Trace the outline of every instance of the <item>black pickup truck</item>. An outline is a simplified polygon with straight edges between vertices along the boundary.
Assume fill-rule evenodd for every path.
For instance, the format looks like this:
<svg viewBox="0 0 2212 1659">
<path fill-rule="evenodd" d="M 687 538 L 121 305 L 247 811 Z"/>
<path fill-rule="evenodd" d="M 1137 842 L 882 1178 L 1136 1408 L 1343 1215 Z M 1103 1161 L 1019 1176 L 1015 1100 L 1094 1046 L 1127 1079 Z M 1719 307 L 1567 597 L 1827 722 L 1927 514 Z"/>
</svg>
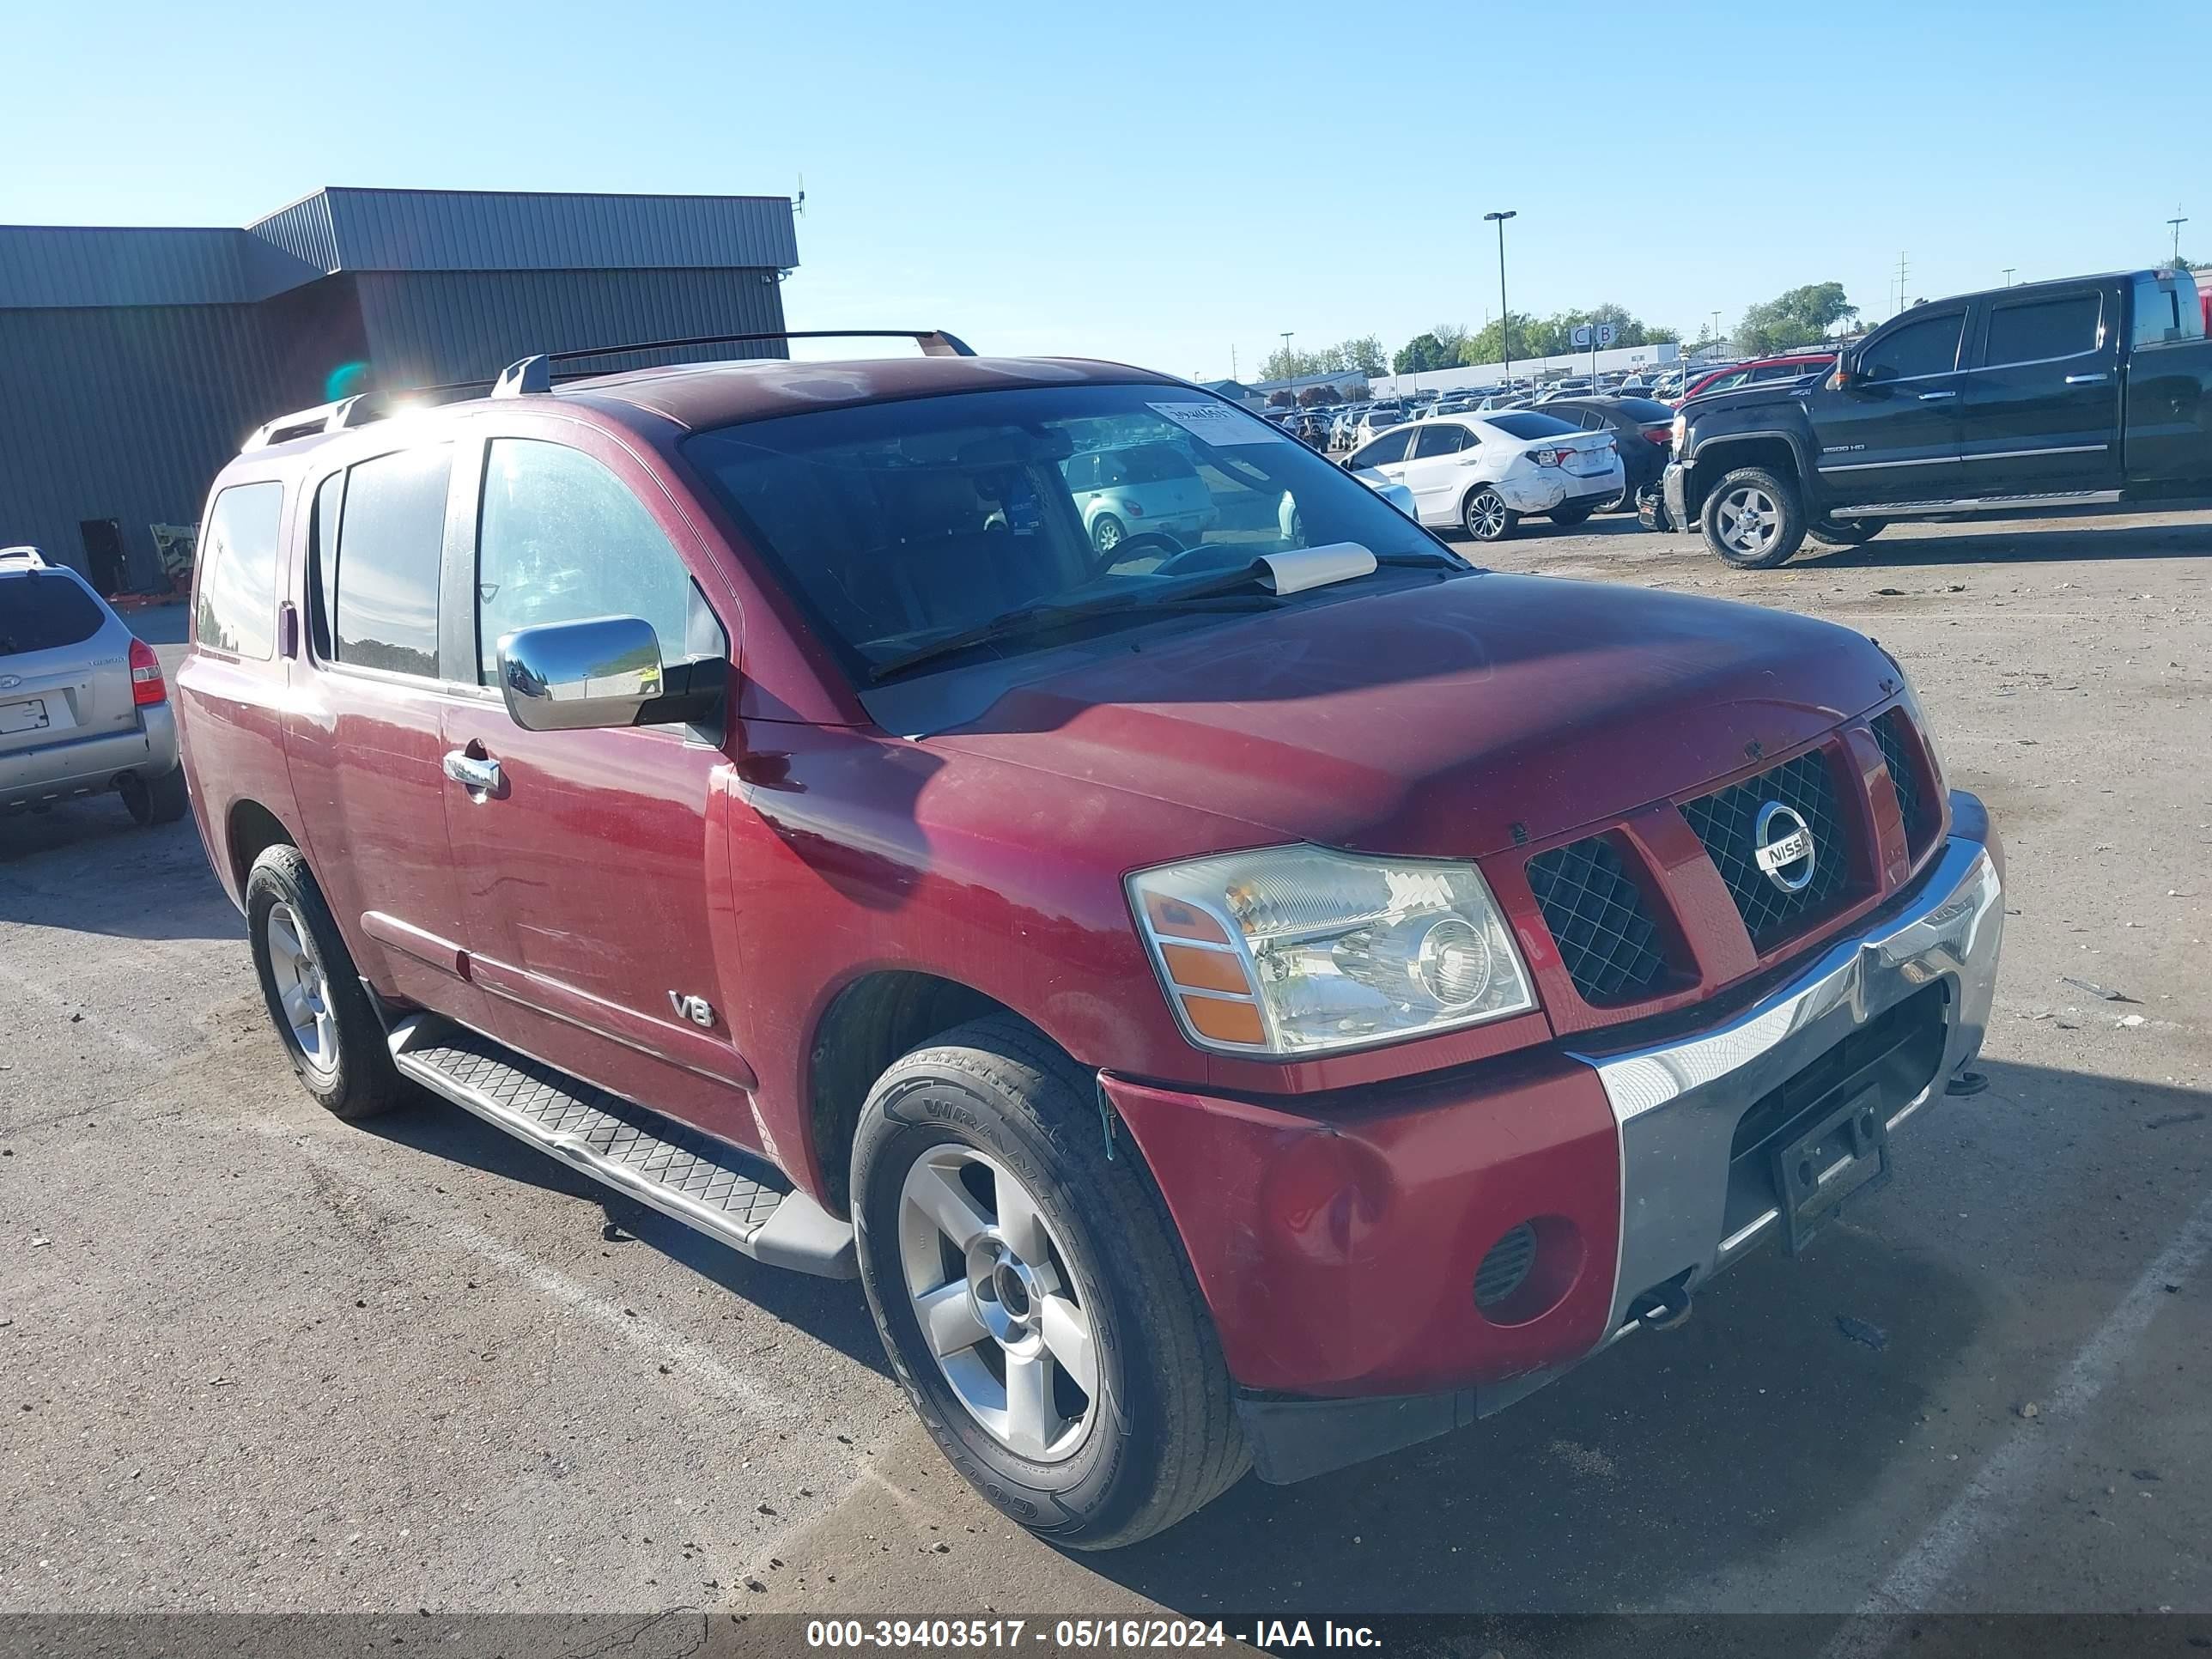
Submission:
<svg viewBox="0 0 2212 1659">
<path fill-rule="evenodd" d="M 2158 270 L 2021 285 L 1915 305 L 1843 352 L 1833 372 L 1818 379 L 1698 398 L 1679 412 L 1662 497 L 1674 525 L 1698 524 L 1714 554 L 1737 567 L 1767 569 L 1788 561 L 1807 537 L 1837 546 L 1865 542 L 1890 520 L 1982 514 L 2039 514 L 2212 496 L 2212 339 L 2207 339 L 2206 306 L 2190 272 Z"/>
</svg>

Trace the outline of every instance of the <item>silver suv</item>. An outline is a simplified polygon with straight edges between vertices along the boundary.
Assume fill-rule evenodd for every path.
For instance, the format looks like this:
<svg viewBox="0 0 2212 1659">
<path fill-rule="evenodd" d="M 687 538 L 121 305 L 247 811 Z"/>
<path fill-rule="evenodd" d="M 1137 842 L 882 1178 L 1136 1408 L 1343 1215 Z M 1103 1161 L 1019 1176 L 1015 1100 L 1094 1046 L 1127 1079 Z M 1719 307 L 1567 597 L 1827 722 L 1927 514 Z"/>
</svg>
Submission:
<svg viewBox="0 0 2212 1659">
<path fill-rule="evenodd" d="M 62 799 L 117 789 L 135 820 L 145 825 L 173 822 L 187 811 L 188 799 L 173 720 L 158 658 L 74 570 L 48 565 L 35 548 L 0 547 L 0 811 L 42 810 Z"/>
</svg>

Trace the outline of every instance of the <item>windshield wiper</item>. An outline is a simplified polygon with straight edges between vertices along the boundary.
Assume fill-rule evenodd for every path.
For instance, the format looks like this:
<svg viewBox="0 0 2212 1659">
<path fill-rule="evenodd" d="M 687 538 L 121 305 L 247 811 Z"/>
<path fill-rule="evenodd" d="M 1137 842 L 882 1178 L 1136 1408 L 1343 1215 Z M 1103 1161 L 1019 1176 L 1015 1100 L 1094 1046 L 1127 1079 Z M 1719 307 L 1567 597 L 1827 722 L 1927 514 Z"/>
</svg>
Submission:
<svg viewBox="0 0 2212 1659">
<path fill-rule="evenodd" d="M 1224 595 L 1249 585 L 1260 586 L 1269 574 L 1264 562 L 1257 558 L 1250 564 L 1203 574 L 1173 586 L 1135 592 L 1124 589 L 1071 603 L 1033 603 L 920 645 L 873 666 L 868 674 L 872 684 L 921 665 L 981 644 L 1030 635 L 1070 623 L 1119 613 L 1135 613 Z M 1378 567 L 1470 569 L 1474 568 L 1445 550 L 1421 550 L 1373 556 Z"/>
<path fill-rule="evenodd" d="M 1256 564 L 1206 574 L 1166 590 L 1139 594 L 1122 589 L 1085 600 L 1064 603 L 1039 603 L 1022 606 L 916 647 L 872 667 L 869 675 L 872 684 L 926 662 L 984 643 L 1033 634 L 1074 622 L 1122 612 L 1133 612 L 1222 594 L 1258 581 L 1265 568 Z"/>
</svg>

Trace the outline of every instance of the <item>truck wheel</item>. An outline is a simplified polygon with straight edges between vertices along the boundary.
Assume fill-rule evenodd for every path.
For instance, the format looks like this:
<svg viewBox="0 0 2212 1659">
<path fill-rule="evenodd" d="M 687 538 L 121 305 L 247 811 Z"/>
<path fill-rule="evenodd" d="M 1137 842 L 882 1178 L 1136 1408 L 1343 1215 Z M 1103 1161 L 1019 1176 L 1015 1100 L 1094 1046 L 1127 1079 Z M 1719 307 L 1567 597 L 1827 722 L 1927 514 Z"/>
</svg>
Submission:
<svg viewBox="0 0 2212 1659">
<path fill-rule="evenodd" d="M 1766 569 L 1782 565 L 1798 550 L 1807 532 L 1806 515 L 1794 485 L 1765 468 L 1742 468 L 1726 474 L 1706 496 L 1700 518 L 1706 545 L 1726 562 L 1741 568 Z"/>
<path fill-rule="evenodd" d="M 385 1035 L 322 895 L 303 857 L 292 847 L 279 844 L 264 850 L 254 861 L 245 888 L 251 950 L 270 1015 L 302 1085 L 322 1106 L 341 1119 L 362 1119 L 386 1111 L 408 1098 L 409 1088 L 392 1066 Z"/>
<path fill-rule="evenodd" d="M 151 780 L 136 773 L 125 774 L 118 787 L 124 803 L 134 822 L 143 827 L 170 823 L 182 817 L 190 807 L 185 775 L 180 765 Z"/>
<path fill-rule="evenodd" d="M 1102 1134 L 1095 1080 L 1021 1021 L 997 1015 L 957 1028 L 904 1056 L 878 1079 L 863 1110 L 852 1156 L 852 1205 L 860 1274 L 879 1334 L 900 1382 L 949 1462 L 1009 1517 L 1063 1546 L 1102 1550 L 1135 1542 L 1180 1521 L 1235 1483 L 1249 1465 L 1217 1337 L 1164 1207 L 1127 1140 L 1113 1153 Z"/>
<path fill-rule="evenodd" d="M 1848 546 L 1863 544 L 1879 534 L 1885 526 L 1882 521 L 1864 520 L 1843 521 L 1825 520 L 1814 521 L 1808 528 L 1808 535 L 1814 541 L 1832 546 Z"/>
<path fill-rule="evenodd" d="M 1501 495 L 1492 488 L 1485 487 L 1471 491 L 1462 505 L 1462 526 L 1468 536 L 1479 542 L 1496 542 L 1511 534 L 1520 516 L 1508 507 Z"/>
</svg>

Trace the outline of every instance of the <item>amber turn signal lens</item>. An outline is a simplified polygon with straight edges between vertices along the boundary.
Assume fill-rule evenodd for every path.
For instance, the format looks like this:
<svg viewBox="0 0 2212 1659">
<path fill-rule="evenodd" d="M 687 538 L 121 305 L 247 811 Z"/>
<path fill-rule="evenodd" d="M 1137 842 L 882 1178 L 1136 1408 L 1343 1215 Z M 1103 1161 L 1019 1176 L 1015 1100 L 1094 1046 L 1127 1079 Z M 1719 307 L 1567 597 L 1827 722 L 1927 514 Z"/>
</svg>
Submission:
<svg viewBox="0 0 2212 1659">
<path fill-rule="evenodd" d="M 1153 891 L 1143 895 L 1147 919 L 1156 936 L 1190 939 L 1223 945 L 1231 943 L 1218 922 L 1202 910 Z"/>
<path fill-rule="evenodd" d="M 1251 989 L 1240 958 L 1230 952 L 1200 950 L 1186 945 L 1162 945 L 1162 955 L 1170 979 L 1177 987 L 1249 995 Z"/>
<path fill-rule="evenodd" d="M 1214 1042 L 1254 1046 L 1265 1043 L 1265 1032 L 1258 1009 L 1250 1002 L 1230 1001 L 1186 995 L 1179 1000 L 1193 1029 Z"/>
</svg>

